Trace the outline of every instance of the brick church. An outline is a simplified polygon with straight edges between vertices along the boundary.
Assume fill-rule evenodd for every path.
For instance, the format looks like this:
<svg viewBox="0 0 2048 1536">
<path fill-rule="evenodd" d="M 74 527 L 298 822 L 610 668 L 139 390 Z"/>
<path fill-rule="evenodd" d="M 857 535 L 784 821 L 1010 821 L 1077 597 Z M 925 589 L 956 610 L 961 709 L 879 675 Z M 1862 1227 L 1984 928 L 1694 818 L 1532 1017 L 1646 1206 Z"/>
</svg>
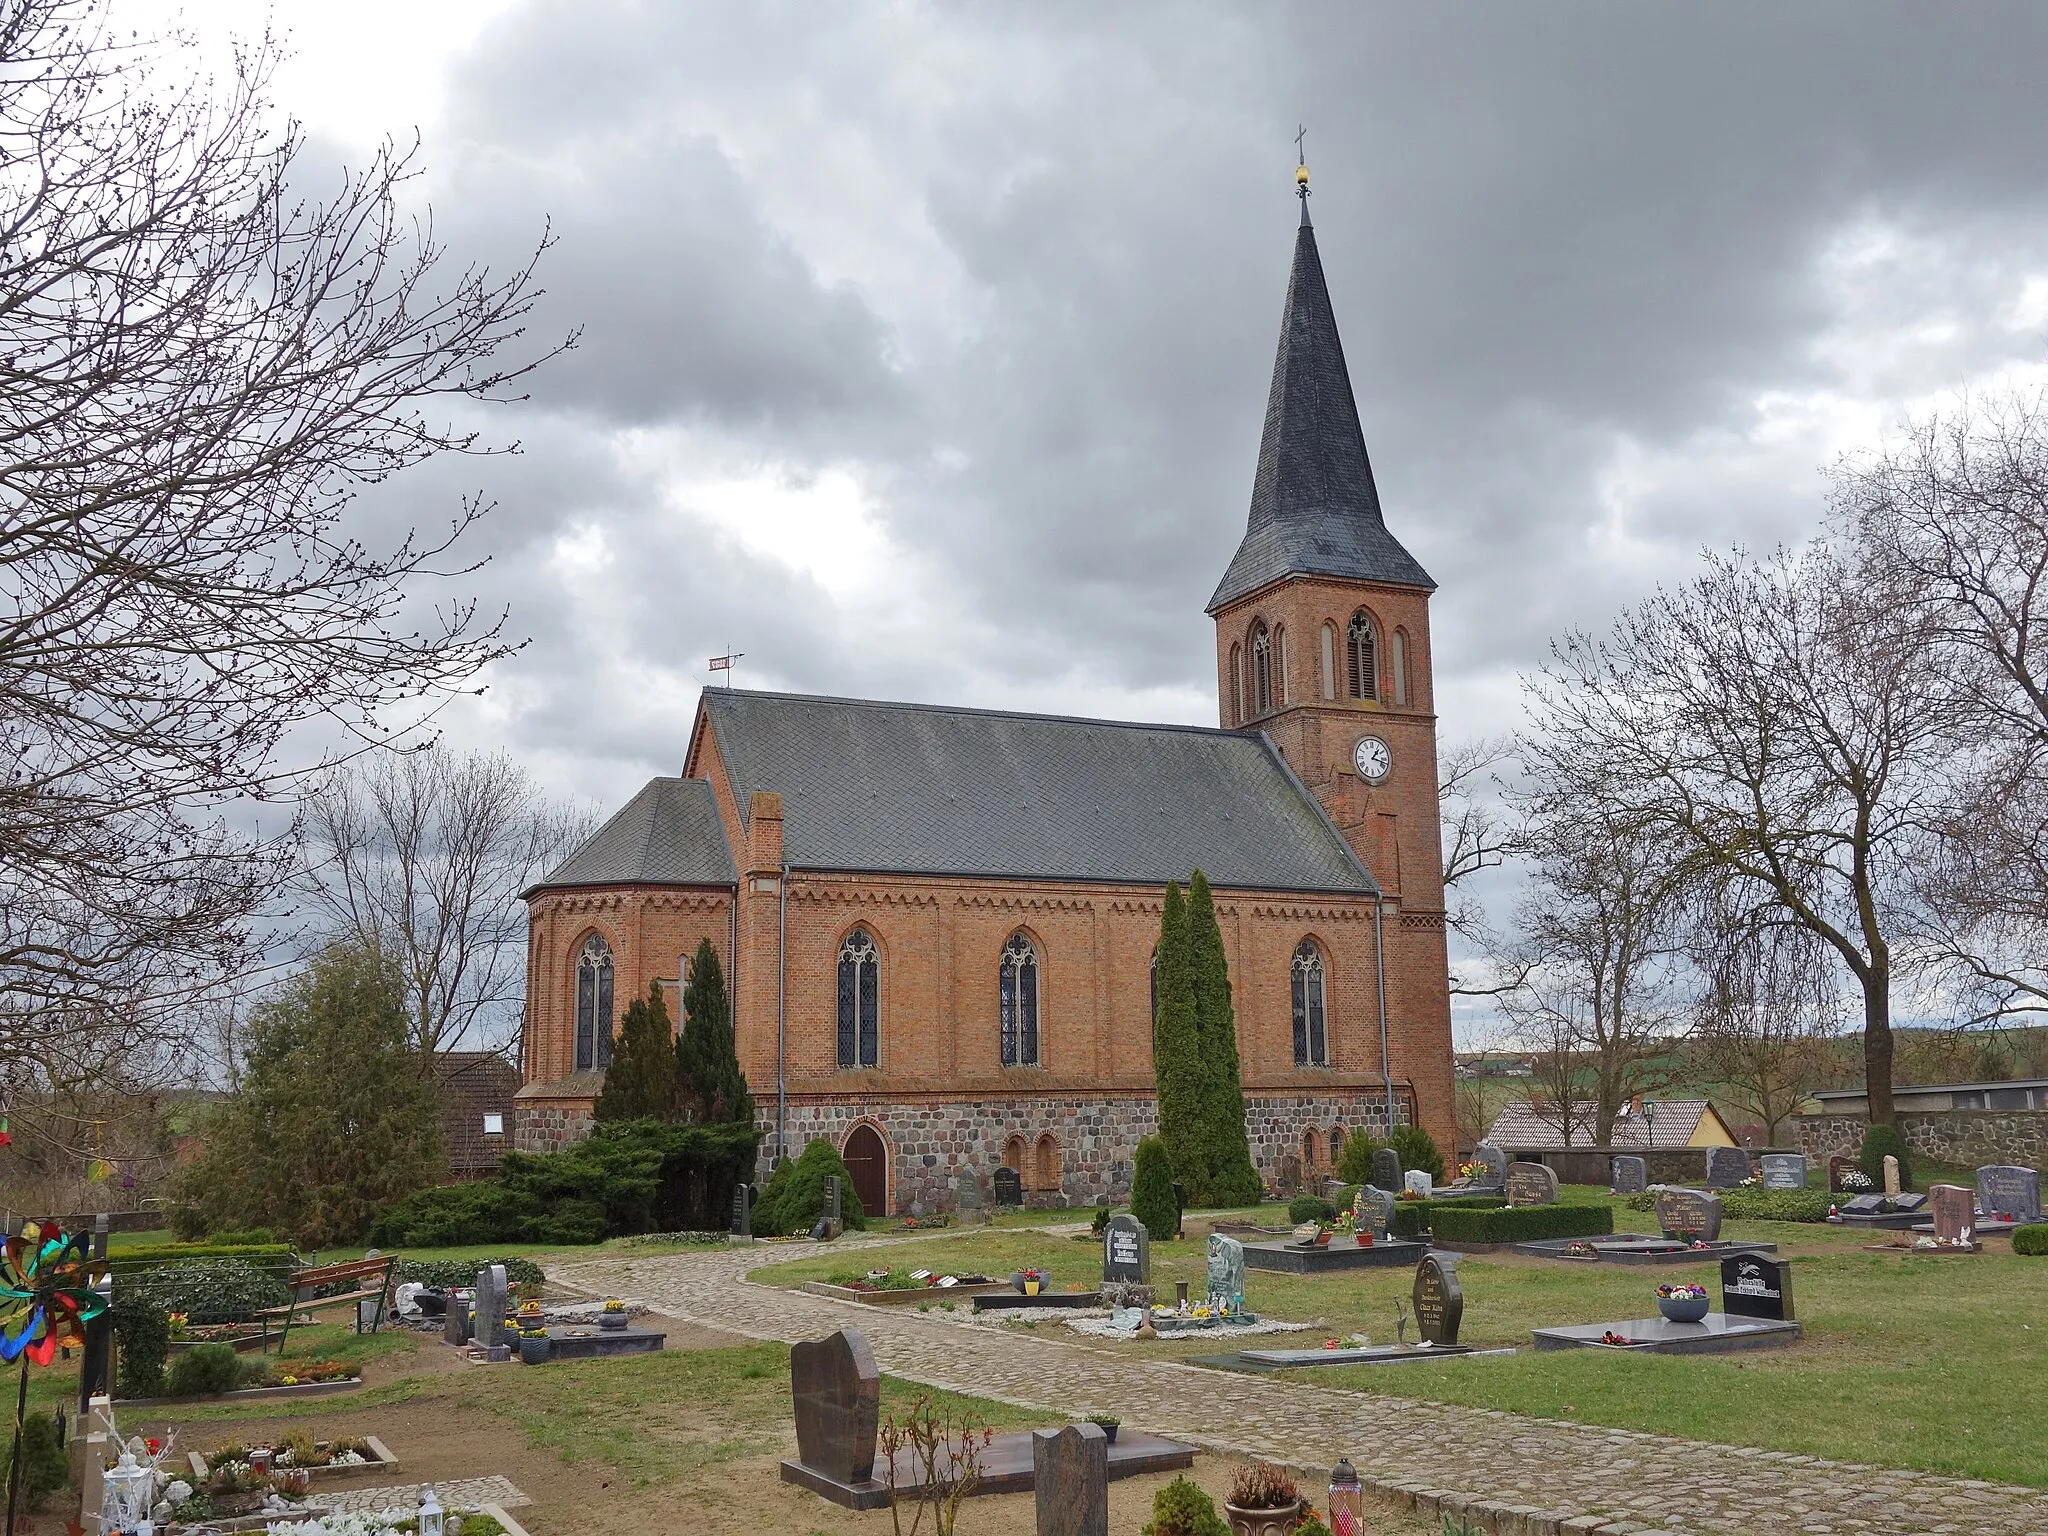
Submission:
<svg viewBox="0 0 2048 1536">
<path fill-rule="evenodd" d="M 657 778 L 526 896 L 530 913 L 527 1008 L 514 1144 L 547 1150 L 586 1133 L 622 1007 L 657 978 L 674 1005 L 687 957 L 708 937 L 727 968 L 740 1058 L 759 1105 L 764 1165 L 822 1135 L 840 1146 L 868 1210 L 948 1209 L 970 1181 L 987 1201 L 995 1168 L 1012 1167 L 1035 1202 L 1085 1204 L 1127 1195 L 1134 1144 L 1154 1127 L 1151 966 L 1166 882 L 1202 868 L 1213 885 L 1230 968 L 1252 1156 L 1268 1180 L 1292 1157 L 1308 1172 L 1332 1165 L 1347 1135 L 1397 1117 L 1453 1145 L 1452 1067 L 1428 610 L 1433 581 L 1386 527 L 1304 198 L 1245 534 L 1213 594 L 1220 728 L 1195 728 L 727 689 L 701 694 L 682 776 Z"/>
</svg>

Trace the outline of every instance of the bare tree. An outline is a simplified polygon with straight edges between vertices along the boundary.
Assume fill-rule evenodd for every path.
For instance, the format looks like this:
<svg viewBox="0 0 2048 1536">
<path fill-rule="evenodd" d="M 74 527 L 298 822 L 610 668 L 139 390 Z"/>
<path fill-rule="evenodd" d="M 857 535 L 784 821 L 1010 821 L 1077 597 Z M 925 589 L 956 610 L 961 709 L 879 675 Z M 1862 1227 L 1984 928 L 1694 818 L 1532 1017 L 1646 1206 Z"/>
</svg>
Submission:
<svg viewBox="0 0 2048 1536">
<path fill-rule="evenodd" d="M 454 1049 L 474 1036 L 493 1048 L 504 1043 L 493 1019 L 514 1018 L 524 993 L 526 913 L 518 895 L 589 834 L 590 815 L 550 801 L 504 754 L 459 756 L 439 745 L 429 750 L 364 758 L 342 771 L 307 803 L 304 888 L 335 932 L 391 959 L 405 980 L 414 1046 L 427 1055 Z"/>
<path fill-rule="evenodd" d="M 1705 898 L 1694 938 L 1694 963 L 1705 982 L 1699 996 L 1695 1037 L 1702 1067 L 1726 1099 L 1762 1123 L 1767 1145 L 1778 1145 L 1778 1132 L 1824 1078 L 1830 1041 L 1839 1032 L 1842 1009 L 1835 971 L 1820 940 L 1809 929 L 1786 920 L 1774 909 L 1727 903 L 1725 889 Z"/>
<path fill-rule="evenodd" d="M 1854 977 L 1862 993 L 1863 1052 L 1872 1123 L 1892 1123 L 1893 1050 L 1891 1016 L 1895 945 L 1910 939 L 1913 895 L 1906 871 L 1916 837 L 1940 804 L 1937 768 L 1954 726 L 1949 693 L 1932 662 L 1930 638 L 1912 610 L 1868 586 L 1824 545 L 1757 563 L 1738 557 L 1709 558 L 1705 573 L 1679 590 L 1664 591 L 1623 616 L 1607 640 L 1573 635 L 1553 646 L 1553 662 L 1530 682 L 1529 697 L 1540 764 L 1559 786 L 1606 799 L 1625 827 L 1676 844 L 1699 871 L 1746 884 L 1826 945 Z"/>
<path fill-rule="evenodd" d="M 277 125 L 263 95 L 277 55 L 268 41 L 241 53 L 223 92 L 178 73 L 179 45 L 116 37 L 85 0 L 9 0 L 0 14 L 0 704 L 0 993 L 20 1004 L 0 1022 L 0 1050 L 42 1051 L 44 1014 L 191 985 L 246 958 L 246 924 L 289 870 L 290 828 L 229 825 L 225 807 L 291 795 L 303 775 L 403 729 L 509 649 L 497 620 L 458 596 L 427 615 L 410 610 L 417 583 L 470 570 L 452 549 L 487 509 L 466 502 L 434 533 L 369 547 L 344 522 L 356 493 L 438 454 L 494 451 L 452 416 L 475 403 L 506 400 L 537 355 L 507 360 L 535 297 L 533 256 L 509 273 L 449 268 L 431 225 L 400 207 L 417 153 L 386 147 L 316 198 L 296 125 Z M 311 720 L 344 745 L 316 761 L 291 761 L 286 737 Z"/>
<path fill-rule="evenodd" d="M 1485 795 L 1487 785 L 1500 789 L 1495 770 L 1512 756 L 1514 742 L 1506 736 L 1455 741 L 1441 749 L 1438 773 L 1447 928 L 1490 973 L 1480 980 L 1454 971 L 1449 983 L 1452 996 L 1497 997 L 1518 987 L 1525 977 L 1511 966 L 1503 968 L 1504 948 L 1489 926 L 1483 904 L 1463 882 L 1502 863 L 1515 850 L 1512 827 L 1498 800 Z"/>
</svg>

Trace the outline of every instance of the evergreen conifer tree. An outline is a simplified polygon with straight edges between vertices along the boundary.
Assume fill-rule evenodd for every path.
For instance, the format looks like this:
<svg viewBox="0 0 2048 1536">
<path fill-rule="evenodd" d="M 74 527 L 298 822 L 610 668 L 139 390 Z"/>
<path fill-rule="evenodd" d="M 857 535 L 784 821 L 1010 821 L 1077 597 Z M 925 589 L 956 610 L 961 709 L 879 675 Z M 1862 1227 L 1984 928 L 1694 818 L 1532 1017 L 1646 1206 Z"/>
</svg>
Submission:
<svg viewBox="0 0 2048 1536">
<path fill-rule="evenodd" d="M 1227 958 L 1209 884 L 1199 868 L 1192 873 L 1186 907 L 1186 929 L 1192 979 L 1201 1082 L 1201 1138 L 1204 1161 L 1209 1172 L 1208 1201 L 1219 1206 L 1254 1204 L 1260 1199 L 1263 1186 L 1250 1157 L 1238 1047 Z"/>
<path fill-rule="evenodd" d="M 1179 1211 L 1173 1189 L 1175 1169 L 1163 1140 L 1156 1136 L 1142 1139 L 1135 1150 L 1132 1195 L 1132 1212 L 1145 1227 L 1152 1242 L 1168 1242 L 1177 1234 Z"/>
<path fill-rule="evenodd" d="M 651 983 L 647 998 L 635 998 L 626 1009 L 593 1116 L 600 1123 L 647 1118 L 666 1120 L 673 1116 L 676 1096 L 676 1055 L 672 1040 L 672 1025 L 659 981 Z"/>
<path fill-rule="evenodd" d="M 675 1055 L 678 1094 L 688 1117 L 699 1124 L 753 1122 L 754 1100 L 737 1059 L 730 1005 L 718 955 L 708 939 L 701 942 L 690 964 L 690 974 L 684 994 L 685 1025 L 676 1042 Z"/>
<path fill-rule="evenodd" d="M 1204 1132 L 1204 1074 L 1196 1008 L 1196 991 L 1189 942 L 1187 905 L 1177 881 L 1167 883 L 1161 932 L 1156 955 L 1157 1014 L 1155 1018 L 1154 1057 L 1158 1134 L 1171 1166 L 1169 1184 L 1175 1177 L 1184 1184 L 1191 1201 L 1207 1204 L 1210 1177 Z"/>
</svg>

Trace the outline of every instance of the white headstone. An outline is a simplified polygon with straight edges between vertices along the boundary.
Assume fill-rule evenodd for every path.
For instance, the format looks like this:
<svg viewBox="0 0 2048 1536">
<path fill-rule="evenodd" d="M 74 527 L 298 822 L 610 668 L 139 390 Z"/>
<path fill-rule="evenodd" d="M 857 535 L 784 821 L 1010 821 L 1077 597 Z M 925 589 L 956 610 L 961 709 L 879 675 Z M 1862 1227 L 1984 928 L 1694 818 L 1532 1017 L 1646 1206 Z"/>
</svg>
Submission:
<svg viewBox="0 0 2048 1536">
<path fill-rule="evenodd" d="M 1405 1189 L 1418 1195 L 1423 1198 L 1429 1198 L 1433 1193 L 1433 1181 L 1430 1174 L 1423 1170 L 1408 1170 L 1404 1175 Z"/>
</svg>

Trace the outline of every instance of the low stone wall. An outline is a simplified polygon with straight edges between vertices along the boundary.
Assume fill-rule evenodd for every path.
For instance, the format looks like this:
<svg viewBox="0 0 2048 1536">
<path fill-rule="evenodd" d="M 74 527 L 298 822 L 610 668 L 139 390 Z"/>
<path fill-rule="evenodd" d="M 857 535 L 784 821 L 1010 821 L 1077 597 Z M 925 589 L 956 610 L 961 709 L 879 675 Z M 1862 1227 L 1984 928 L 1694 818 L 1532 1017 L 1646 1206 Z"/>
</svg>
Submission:
<svg viewBox="0 0 2048 1536">
<path fill-rule="evenodd" d="M 1951 1110 L 1898 1113 L 1895 1125 L 1910 1151 L 1947 1164 L 1968 1167 L 1999 1163 L 2048 1169 L 2048 1111 Z M 1807 1115 L 1795 1120 L 1800 1147 L 1818 1161 L 1831 1156 L 1855 1156 L 1861 1147 L 1867 1124 L 1861 1115 Z"/>
<path fill-rule="evenodd" d="M 1647 1182 L 1702 1186 L 1706 1177 L 1707 1151 L 1700 1148 L 1663 1149 L 1649 1153 L 1627 1148 L 1598 1150 L 1577 1148 L 1563 1151 L 1508 1153 L 1543 1163 L 1553 1169 L 1561 1183 L 1602 1186 L 1610 1183 L 1612 1157 L 1620 1153 L 1645 1157 Z"/>
<path fill-rule="evenodd" d="M 594 1101 L 542 1099 L 525 1103 L 515 1102 L 513 1113 L 513 1147 L 522 1152 L 544 1153 L 561 1150 L 587 1137 L 594 1126 Z"/>
</svg>

